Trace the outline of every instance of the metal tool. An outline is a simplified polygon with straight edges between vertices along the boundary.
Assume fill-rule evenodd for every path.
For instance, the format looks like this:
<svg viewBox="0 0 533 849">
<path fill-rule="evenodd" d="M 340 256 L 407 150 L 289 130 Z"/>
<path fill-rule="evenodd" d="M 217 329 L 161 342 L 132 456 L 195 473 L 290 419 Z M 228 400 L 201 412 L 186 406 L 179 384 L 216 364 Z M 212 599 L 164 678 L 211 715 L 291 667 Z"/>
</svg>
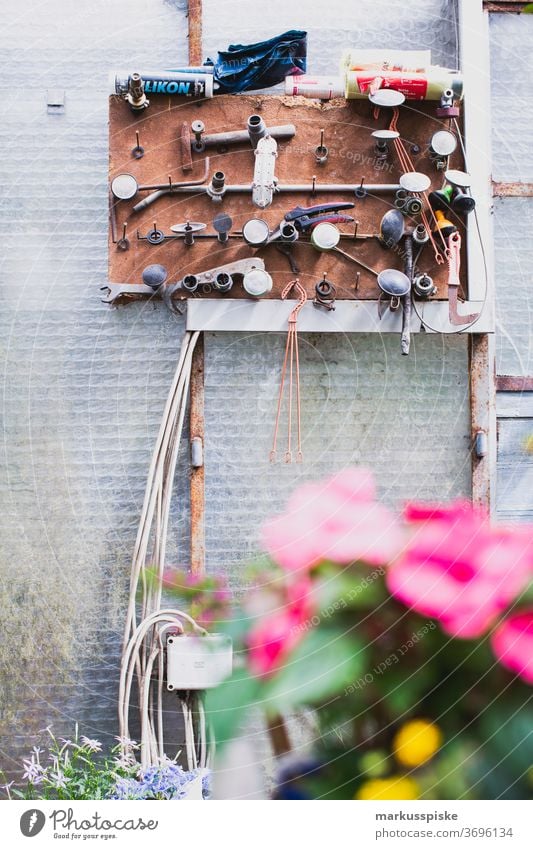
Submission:
<svg viewBox="0 0 533 849">
<path fill-rule="evenodd" d="M 117 241 L 116 245 L 117 249 L 124 251 L 129 250 L 130 246 L 130 242 L 127 236 L 127 223 L 124 223 L 123 226 L 122 237 Z"/>
<path fill-rule="evenodd" d="M 424 224 L 418 224 L 413 231 L 413 241 L 419 246 L 426 244 L 429 240 L 429 234 Z"/>
<path fill-rule="evenodd" d="M 316 178 L 309 183 L 295 184 L 280 184 L 276 182 L 272 192 L 276 194 L 285 194 L 304 193 L 312 196 L 321 193 L 348 193 L 353 195 L 358 199 L 362 199 L 369 195 L 394 194 L 400 188 L 399 184 L 365 184 L 364 178 L 355 184 L 317 183 Z M 252 193 L 254 189 L 254 184 L 229 184 L 225 183 L 222 191 L 214 192 L 211 183 L 204 185 L 207 175 L 202 180 L 194 181 L 184 184 L 168 184 L 165 190 L 159 189 L 132 208 L 134 212 L 140 211 L 159 197 L 168 194 L 180 195 L 185 194 L 208 194 L 214 200 L 220 200 L 228 194 L 243 194 Z M 145 186 L 138 189 L 143 190 Z"/>
<path fill-rule="evenodd" d="M 382 312 L 380 308 L 383 301 L 382 296 L 386 295 L 390 300 L 388 304 L 390 311 L 396 311 L 400 306 L 401 300 L 410 290 L 411 286 L 411 282 L 409 278 L 405 273 L 395 269 L 389 268 L 382 271 L 377 274 L 377 281 L 382 293 L 379 298 L 378 313 L 381 317 Z"/>
<path fill-rule="evenodd" d="M 188 232 L 198 233 L 206 229 L 207 225 L 204 222 L 188 221 L 187 222 L 171 225 L 169 229 L 174 233 L 179 234 L 184 234 Z"/>
<path fill-rule="evenodd" d="M 250 245 L 254 247 L 260 247 L 268 243 L 270 235 L 270 229 L 268 224 L 265 220 L 257 218 L 252 218 L 245 222 L 242 229 L 242 235 L 245 241 Z"/>
<path fill-rule="evenodd" d="M 322 280 L 315 285 L 315 297 L 313 301 L 314 306 L 321 308 L 324 308 L 329 311 L 335 310 L 336 288 L 334 284 L 327 280 L 327 276 L 325 272 Z"/>
<path fill-rule="evenodd" d="M 457 138 L 453 133 L 447 130 L 439 130 L 432 135 L 429 146 L 429 155 L 438 170 L 444 170 L 447 166 L 449 157 L 455 150 L 457 146 Z"/>
<path fill-rule="evenodd" d="M 145 152 L 144 148 L 140 144 L 140 135 L 137 130 L 135 134 L 136 136 L 136 142 L 135 146 L 131 150 L 132 155 L 135 159 L 139 159 L 143 157 Z"/>
<path fill-rule="evenodd" d="M 111 305 L 121 298 L 135 298 L 141 296 L 161 296 L 172 311 L 179 312 L 175 307 L 174 298 L 179 292 L 187 292 L 187 286 L 194 286 L 193 282 L 189 280 L 186 286 L 182 285 L 184 278 L 173 283 L 167 281 L 167 269 L 160 265 L 152 265 L 143 270 L 143 283 L 129 284 L 110 283 L 100 288 L 107 293 L 102 301 Z M 233 279 L 238 275 L 243 276 L 255 270 L 264 271 L 265 265 L 263 260 L 257 256 L 233 261 L 193 275 L 185 275 L 185 277 L 195 277 L 199 287 L 214 286 L 215 277 L 221 273 L 228 273 Z"/>
<path fill-rule="evenodd" d="M 213 227 L 217 233 L 218 242 L 222 244 L 227 244 L 229 240 L 229 231 L 231 230 L 233 223 L 232 218 L 226 213 L 222 212 L 217 214 L 213 220 Z"/>
<path fill-rule="evenodd" d="M 324 144 L 324 129 L 320 129 L 320 143 L 315 149 L 314 156 L 315 154 L 315 160 L 317 164 L 322 165 L 326 163 L 329 155 L 329 150 Z"/>
<path fill-rule="evenodd" d="M 193 170 L 190 140 L 190 131 L 188 122 L 182 122 L 180 132 L 179 143 L 180 141 L 181 163 L 181 168 L 183 173 L 187 173 Z"/>
<path fill-rule="evenodd" d="M 383 161 L 387 159 L 390 153 L 390 149 L 389 145 L 390 141 L 399 138 L 400 133 L 396 131 L 387 129 L 372 131 L 372 137 L 376 140 L 375 149 L 376 156 L 379 161 Z"/>
<path fill-rule="evenodd" d="M 411 338 L 410 334 L 412 309 L 411 293 L 413 274 L 413 245 L 412 236 L 409 234 L 405 236 L 404 244 L 405 252 L 405 275 L 409 282 L 409 287 L 402 299 L 402 320 L 401 343 L 401 353 L 405 356 L 409 355 Z"/>
<path fill-rule="evenodd" d="M 259 140 L 255 149 L 255 161 L 254 174 L 252 188 L 252 202 L 259 208 L 264 209 L 272 203 L 273 195 L 276 183 L 275 172 L 275 164 L 277 156 L 277 142 L 272 136 L 265 136 Z"/>
<path fill-rule="evenodd" d="M 146 96 L 144 82 L 139 73 L 134 73 L 129 76 L 127 91 L 125 95 L 125 98 L 129 105 L 132 112 L 139 113 L 149 107 L 150 102 Z"/>
<path fill-rule="evenodd" d="M 215 289 L 220 292 L 225 294 L 230 291 L 233 285 L 233 279 L 231 275 L 226 272 L 219 272 L 216 276 L 213 284 Z"/>
<path fill-rule="evenodd" d="M 340 231 L 334 224 L 327 222 L 321 222 L 315 226 L 311 232 L 310 240 L 312 245 L 319 251 L 327 251 L 331 250 L 337 246 L 340 240 Z"/>
<path fill-rule="evenodd" d="M 244 274 L 243 279 L 243 287 L 250 296 L 256 298 L 261 297 L 269 293 L 273 287 L 272 277 L 262 268 L 253 268 Z"/>
<path fill-rule="evenodd" d="M 157 264 L 153 264 L 143 269 L 142 276 L 143 283 L 151 289 L 156 290 L 167 281 L 168 274 L 167 270 L 163 265 Z"/>
<path fill-rule="evenodd" d="M 434 284 L 433 279 L 428 274 L 424 273 L 415 277 L 413 281 L 413 292 L 419 297 L 424 299 L 428 298 L 437 293 L 437 288 Z"/>
<path fill-rule="evenodd" d="M 300 274 L 300 269 L 296 260 L 294 256 L 293 247 L 292 243 L 281 242 L 277 242 L 275 246 L 278 251 L 287 257 L 291 271 L 295 274 Z"/>
<path fill-rule="evenodd" d="M 381 218 L 379 237 L 380 242 L 386 247 L 390 248 L 398 244 L 403 236 L 405 228 L 405 222 L 404 217 L 401 211 L 397 209 L 391 209 Z"/>
<path fill-rule="evenodd" d="M 194 134 L 194 139 L 191 139 L 191 149 L 195 152 L 202 153 L 207 147 L 217 147 L 224 148 L 230 145 L 248 143 L 255 149 L 259 140 L 268 135 L 274 139 L 281 141 L 288 141 L 296 135 L 296 127 L 292 124 L 288 124 L 270 127 L 266 127 L 261 116 L 253 115 L 248 118 L 247 128 L 243 130 L 206 134 L 203 122 L 197 121 L 192 123 L 191 128 Z"/>
<path fill-rule="evenodd" d="M 454 105 L 455 96 L 462 97 L 462 80 L 461 82 L 461 89 L 456 92 L 451 88 L 446 88 L 441 94 L 439 107 L 437 107 L 436 112 L 437 116 L 443 118 L 457 118 L 460 114 L 460 108 Z"/>
<path fill-rule="evenodd" d="M 205 126 L 204 122 L 198 119 L 192 122 L 191 129 L 194 135 L 194 141 L 191 141 L 191 146 L 194 151 L 198 152 L 202 152 L 205 150 L 205 146 L 203 142 L 203 134 L 205 131 Z"/>
<path fill-rule="evenodd" d="M 449 267 L 448 284 L 449 318 L 450 323 L 455 326 L 460 326 L 474 323 L 479 317 L 480 313 L 460 315 L 458 309 L 458 291 L 460 284 L 460 265 L 461 237 L 459 232 L 455 231 L 447 238 L 448 250 L 448 263 Z"/>
<path fill-rule="evenodd" d="M 415 194 L 427 191 L 431 185 L 431 179 L 426 175 L 419 172 L 406 172 L 399 179 L 400 186 L 409 193 Z"/>
<path fill-rule="evenodd" d="M 268 133 L 264 119 L 259 115 L 254 114 L 249 117 L 247 121 L 247 130 L 250 142 L 253 148 L 256 149 L 259 140 L 265 137 Z"/>
<path fill-rule="evenodd" d="M 334 202 L 329 203 L 319 204 L 309 207 L 295 207 L 285 214 L 284 218 L 269 236 L 268 242 L 276 241 L 281 238 L 287 241 L 296 240 L 293 231 L 287 228 L 287 224 L 292 225 L 300 233 L 304 233 L 322 223 L 351 223 L 354 219 L 341 211 L 355 207 L 353 202 Z"/>
<path fill-rule="evenodd" d="M 405 101 L 405 96 L 400 92 L 393 89 L 382 88 L 368 95 L 369 101 L 375 106 L 382 108 L 395 108 L 401 106 Z"/>
<path fill-rule="evenodd" d="M 206 181 L 209 171 L 209 160 L 205 159 L 204 174 L 201 179 L 193 181 L 173 183 L 169 177 L 169 182 L 152 185 L 139 185 L 133 175 L 128 173 L 119 174 L 111 181 L 111 190 L 114 196 L 118 200 L 131 200 L 138 192 L 153 191 L 157 197 L 170 193 L 179 188 L 186 188 L 199 186 Z M 141 203 L 134 207 L 133 211 L 138 211 L 143 208 L 156 199 L 155 195 L 145 199 Z"/>
</svg>

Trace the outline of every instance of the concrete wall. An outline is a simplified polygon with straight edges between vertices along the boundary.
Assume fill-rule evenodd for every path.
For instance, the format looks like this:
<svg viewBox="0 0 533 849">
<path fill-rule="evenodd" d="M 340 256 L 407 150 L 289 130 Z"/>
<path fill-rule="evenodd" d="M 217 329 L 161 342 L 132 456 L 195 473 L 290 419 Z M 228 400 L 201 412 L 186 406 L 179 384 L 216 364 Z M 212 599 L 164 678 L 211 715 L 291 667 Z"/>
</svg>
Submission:
<svg viewBox="0 0 533 849">
<path fill-rule="evenodd" d="M 116 676 L 130 558 L 149 459 L 180 342 L 182 324 L 159 306 L 135 305 L 113 311 L 99 303 L 99 287 L 106 283 L 107 181 L 107 69 L 147 66 L 173 67 L 187 60 L 185 3 L 156 0 L 97 0 L 84 6 L 64 0 L 35 1 L 3 9 L 2 138 L 0 220 L 3 251 L 0 297 L 3 451 L 0 522 L 2 637 L 0 653 L 0 766 L 10 770 L 50 721 L 58 733 L 71 733 L 76 720 L 90 736 L 109 738 L 115 733 Z M 236 334 L 207 337 L 207 568 L 228 570 L 238 586 L 243 560 L 254 551 L 257 521 L 281 504 L 298 479 L 333 471 L 348 462 L 364 462 L 376 467 L 381 490 L 392 503 L 408 496 L 453 496 L 469 489 L 469 457 L 466 340 L 419 337 L 408 361 L 399 356 L 398 338 L 360 337 L 352 339 L 309 337 L 303 341 L 305 466 L 269 468 L 266 459 L 284 339 L 280 336 L 247 338 Z M 436 60 L 454 64 L 454 19 L 445 0 L 368 0 L 299 6 L 270 2 L 267 25 L 262 4 L 204 2 L 206 55 L 234 40 L 251 41 L 309 21 L 311 69 L 330 70 L 344 44 L 432 47 Z M 187 563 L 187 494 L 183 476 L 173 511 L 169 561 Z M 65 114 L 47 114 L 46 89 L 66 89 Z"/>
</svg>

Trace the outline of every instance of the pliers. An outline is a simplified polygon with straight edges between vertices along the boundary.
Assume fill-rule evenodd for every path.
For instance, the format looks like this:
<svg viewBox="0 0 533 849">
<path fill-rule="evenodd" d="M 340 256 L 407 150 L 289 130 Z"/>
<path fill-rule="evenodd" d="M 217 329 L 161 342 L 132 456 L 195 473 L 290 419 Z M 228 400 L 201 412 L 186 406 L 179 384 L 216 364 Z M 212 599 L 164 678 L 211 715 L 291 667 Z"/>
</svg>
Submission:
<svg viewBox="0 0 533 849">
<path fill-rule="evenodd" d="M 305 208 L 303 207 L 296 207 L 286 213 L 283 220 L 272 232 L 267 242 L 277 241 L 281 236 L 282 228 L 285 224 L 290 223 L 301 233 L 305 232 L 321 222 L 338 223 L 348 223 L 354 221 L 353 217 L 343 214 L 340 210 L 350 209 L 354 207 L 354 203 L 350 202 L 333 202 Z"/>
</svg>

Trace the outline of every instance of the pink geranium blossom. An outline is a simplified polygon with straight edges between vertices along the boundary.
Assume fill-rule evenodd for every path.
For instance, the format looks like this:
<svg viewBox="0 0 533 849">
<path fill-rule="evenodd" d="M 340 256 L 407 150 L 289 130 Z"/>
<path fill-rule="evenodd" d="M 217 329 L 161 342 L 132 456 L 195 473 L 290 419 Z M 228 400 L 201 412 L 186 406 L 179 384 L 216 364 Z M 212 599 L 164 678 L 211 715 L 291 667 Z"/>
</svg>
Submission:
<svg viewBox="0 0 533 849">
<path fill-rule="evenodd" d="M 248 633 L 247 640 L 249 664 L 254 675 L 261 676 L 268 676 L 277 670 L 284 660 L 303 638 L 315 610 L 312 594 L 312 586 L 309 580 L 305 579 L 286 586 L 284 597 L 278 596 L 278 606 L 273 606 L 269 612 L 261 616 L 258 622 Z M 252 600 L 250 607 L 254 608 Z"/>
<path fill-rule="evenodd" d="M 287 571 L 306 570 L 324 560 L 345 563 L 361 561 L 374 565 L 384 564 L 397 554 L 402 542 L 401 528 L 392 512 L 377 502 L 374 480 L 370 470 L 362 468 L 349 468 L 321 482 L 306 484 L 298 488 L 290 499 L 285 513 L 267 522 L 262 529 L 263 544 L 273 559 Z"/>
<path fill-rule="evenodd" d="M 526 529 L 514 531 L 503 527 L 491 527 L 487 514 L 463 500 L 447 505 L 431 505 L 409 504 L 404 514 L 413 533 L 403 553 L 389 571 L 386 580 L 390 592 L 403 603 L 425 615 L 439 620 L 444 631 L 454 637 L 473 638 L 480 636 L 517 596 L 529 580 L 533 566 L 532 536 Z"/>
<path fill-rule="evenodd" d="M 520 676 L 529 684 L 533 684 L 533 609 L 527 609 L 508 617 L 498 626 L 491 637 L 492 648 L 495 655 L 502 665 Z"/>
</svg>

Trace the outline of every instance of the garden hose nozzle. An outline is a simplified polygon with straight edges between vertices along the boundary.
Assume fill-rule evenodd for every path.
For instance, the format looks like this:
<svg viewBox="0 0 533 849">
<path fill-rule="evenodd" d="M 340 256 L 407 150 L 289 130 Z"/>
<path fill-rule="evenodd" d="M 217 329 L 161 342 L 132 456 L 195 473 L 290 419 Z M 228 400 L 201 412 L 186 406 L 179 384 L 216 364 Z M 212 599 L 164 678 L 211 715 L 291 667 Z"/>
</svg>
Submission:
<svg viewBox="0 0 533 849">
<path fill-rule="evenodd" d="M 446 238 L 457 231 L 457 227 L 450 221 L 446 218 L 444 212 L 438 208 L 435 212 L 435 217 L 437 222 L 435 229 L 439 231 Z"/>
</svg>

